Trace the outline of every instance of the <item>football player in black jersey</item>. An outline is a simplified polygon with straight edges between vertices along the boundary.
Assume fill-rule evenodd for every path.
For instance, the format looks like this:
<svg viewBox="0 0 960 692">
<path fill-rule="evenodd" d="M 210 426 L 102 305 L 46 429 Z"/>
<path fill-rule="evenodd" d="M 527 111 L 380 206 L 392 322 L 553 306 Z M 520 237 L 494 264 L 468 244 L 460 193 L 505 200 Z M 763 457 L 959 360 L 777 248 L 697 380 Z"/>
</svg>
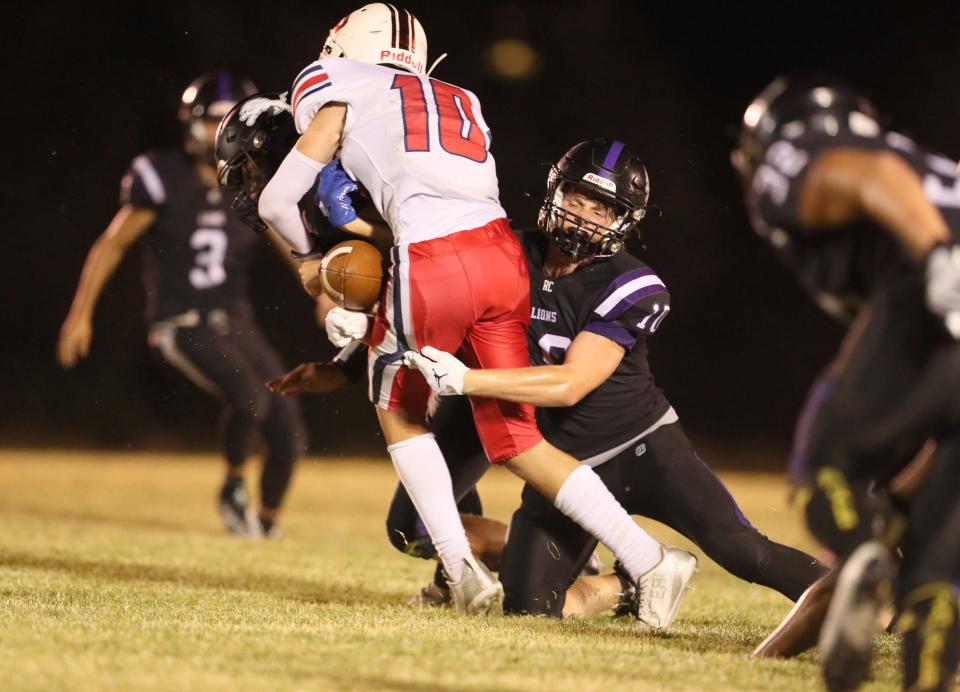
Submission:
<svg viewBox="0 0 960 692">
<path fill-rule="evenodd" d="M 540 428 L 549 441 L 592 467 L 628 511 L 660 520 L 691 539 L 724 568 L 743 579 L 768 586 L 795 600 L 826 570 L 815 559 L 797 550 L 771 542 L 748 522 L 725 487 L 696 454 L 668 400 L 656 385 L 648 364 L 646 340 L 659 329 L 670 309 L 668 290 L 652 268 L 622 249 L 625 241 L 645 213 L 649 190 L 646 171 L 636 155 L 617 140 L 596 140 L 575 145 L 551 170 L 537 230 L 521 233 L 531 277 L 531 321 L 528 333 L 533 367 L 515 370 L 468 369 L 452 355 L 428 347 L 407 356 L 441 395 L 470 394 L 537 404 Z M 611 605 L 628 584 L 614 577 L 598 578 L 587 587 L 569 590 L 598 543 L 528 486 L 511 524 L 500 573 L 506 592 L 505 609 L 514 612 L 560 615 L 585 614 Z"/>
<path fill-rule="evenodd" d="M 907 137 L 883 128 L 872 104 L 853 90 L 833 80 L 790 81 L 778 78 L 747 107 L 733 163 L 742 177 L 753 227 L 785 261 L 815 300 L 832 315 L 847 320 L 867 309 L 835 382 L 814 408 L 804 444 L 807 468 L 803 498 L 809 529 L 843 561 L 837 588 L 819 639 L 825 679 L 829 689 L 852 689 L 868 674 L 877 613 L 893 589 L 894 561 L 889 549 L 898 540 L 904 557 L 894 586 L 900 628 L 903 632 L 904 687 L 915 691 L 948 689 L 960 658 L 957 587 L 960 576 L 960 501 L 960 458 L 960 343 L 960 183 L 954 161 L 921 148 Z M 928 476 L 908 505 L 898 504 L 886 491 L 893 478 L 929 440 L 937 441 Z"/>
<path fill-rule="evenodd" d="M 122 183 L 120 208 L 87 257 L 72 305 L 59 336 L 58 361 L 68 369 L 88 352 L 93 333 L 92 317 L 100 292 L 128 249 L 143 236 L 143 275 L 148 301 L 149 344 L 168 362 L 203 390 L 223 401 L 222 442 L 228 470 L 218 498 L 219 511 L 228 531 L 252 537 L 276 534 L 275 522 L 297 458 L 304 449 L 305 432 L 297 402 L 271 394 L 263 383 L 285 371 L 282 362 L 257 327 L 247 293 L 249 268 L 257 238 L 231 210 L 218 187 L 213 155 L 214 134 L 219 121 L 236 102 L 256 91 L 252 83 L 222 70 L 199 77 L 184 91 L 178 115 L 184 129 L 183 148 L 146 153 L 135 158 Z M 255 513 L 248 504 L 243 475 L 244 463 L 259 432 L 266 446 L 260 482 L 260 509 Z"/>
</svg>

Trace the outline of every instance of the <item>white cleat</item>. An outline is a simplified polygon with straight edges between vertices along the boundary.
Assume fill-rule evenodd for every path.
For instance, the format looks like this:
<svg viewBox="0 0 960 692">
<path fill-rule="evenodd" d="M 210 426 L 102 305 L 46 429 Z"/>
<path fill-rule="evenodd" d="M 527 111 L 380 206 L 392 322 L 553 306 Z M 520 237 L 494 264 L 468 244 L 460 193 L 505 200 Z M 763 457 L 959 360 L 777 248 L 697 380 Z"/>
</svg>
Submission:
<svg viewBox="0 0 960 692">
<path fill-rule="evenodd" d="M 657 629 L 667 628 L 673 623 L 685 591 L 698 566 L 698 560 L 692 553 L 679 548 L 662 546 L 663 557 L 658 564 L 639 577 L 636 584 L 635 605 L 635 615 L 644 624 Z"/>
<path fill-rule="evenodd" d="M 465 559 L 463 574 L 459 582 L 447 582 L 450 589 L 450 595 L 453 606 L 456 610 L 471 614 L 502 615 L 504 593 L 502 585 L 482 562 L 475 559 L 472 555 L 468 555 Z"/>
</svg>

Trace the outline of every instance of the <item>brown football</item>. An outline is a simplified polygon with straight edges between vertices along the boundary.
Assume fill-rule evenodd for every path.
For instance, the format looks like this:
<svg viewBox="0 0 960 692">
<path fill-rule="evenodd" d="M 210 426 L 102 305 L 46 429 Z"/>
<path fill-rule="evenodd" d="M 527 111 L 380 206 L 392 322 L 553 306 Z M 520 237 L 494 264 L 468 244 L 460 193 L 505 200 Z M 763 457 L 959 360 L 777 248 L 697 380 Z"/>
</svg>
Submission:
<svg viewBox="0 0 960 692">
<path fill-rule="evenodd" d="M 320 270 L 321 281 L 324 292 L 340 306 L 350 310 L 364 311 L 369 309 L 379 298 L 383 275 L 383 261 L 381 253 L 370 243 L 360 240 L 350 240 L 338 244 L 329 250 L 322 258 Z"/>
</svg>

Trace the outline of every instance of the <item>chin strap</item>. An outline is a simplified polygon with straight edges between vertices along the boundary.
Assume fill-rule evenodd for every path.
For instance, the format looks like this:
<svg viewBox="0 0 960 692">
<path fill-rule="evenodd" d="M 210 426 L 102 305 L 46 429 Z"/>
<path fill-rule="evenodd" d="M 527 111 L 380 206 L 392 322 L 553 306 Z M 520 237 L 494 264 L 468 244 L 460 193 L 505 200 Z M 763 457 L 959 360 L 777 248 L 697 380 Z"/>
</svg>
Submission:
<svg viewBox="0 0 960 692">
<path fill-rule="evenodd" d="M 449 55 L 447 53 L 443 53 L 433 62 L 429 68 L 426 73 L 427 76 L 430 76 L 439 63 Z"/>
</svg>

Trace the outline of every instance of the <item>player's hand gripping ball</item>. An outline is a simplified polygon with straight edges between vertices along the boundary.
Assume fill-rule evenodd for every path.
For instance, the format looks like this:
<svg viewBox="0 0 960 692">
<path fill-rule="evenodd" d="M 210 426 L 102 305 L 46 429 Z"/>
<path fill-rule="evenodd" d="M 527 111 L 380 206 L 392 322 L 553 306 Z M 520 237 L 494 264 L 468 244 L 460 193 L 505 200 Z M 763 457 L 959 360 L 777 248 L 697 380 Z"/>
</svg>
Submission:
<svg viewBox="0 0 960 692">
<path fill-rule="evenodd" d="M 334 246 L 322 258 L 319 272 L 323 291 L 340 306 L 349 310 L 365 311 L 371 308 L 380 296 L 383 273 L 383 260 L 380 252 L 370 243 L 360 240 L 349 240 Z"/>
</svg>

